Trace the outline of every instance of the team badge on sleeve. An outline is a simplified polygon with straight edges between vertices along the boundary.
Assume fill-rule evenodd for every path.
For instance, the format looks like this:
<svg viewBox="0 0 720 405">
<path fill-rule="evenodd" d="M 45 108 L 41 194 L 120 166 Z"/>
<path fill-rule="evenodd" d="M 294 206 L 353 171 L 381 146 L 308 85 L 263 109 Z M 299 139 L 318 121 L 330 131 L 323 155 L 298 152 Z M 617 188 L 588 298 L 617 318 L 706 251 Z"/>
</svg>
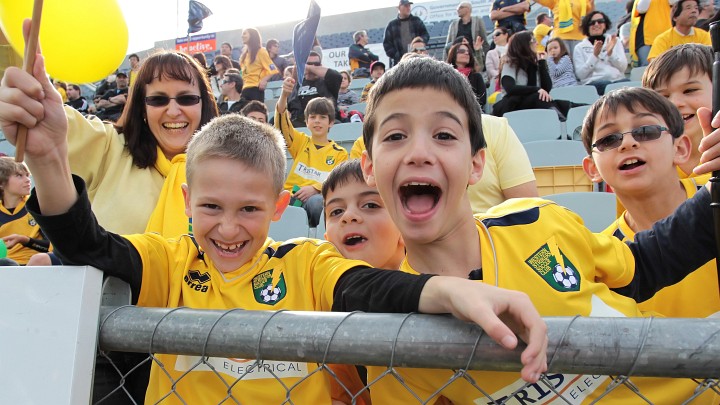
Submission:
<svg viewBox="0 0 720 405">
<path fill-rule="evenodd" d="M 335 161 L 335 160 L 334 156 L 327 156 L 326 159 L 326 164 L 329 165 L 333 165 Z"/>
<path fill-rule="evenodd" d="M 576 268 L 562 252 L 557 246 L 552 243 L 546 243 L 530 256 L 525 262 L 554 289 L 560 292 L 579 291 L 581 282 L 580 275 Z"/>
<path fill-rule="evenodd" d="M 285 297 L 287 289 L 284 276 L 281 272 L 275 283 L 273 283 L 273 270 L 269 270 L 255 276 L 252 280 L 253 293 L 256 301 L 261 304 L 274 305 Z"/>
</svg>

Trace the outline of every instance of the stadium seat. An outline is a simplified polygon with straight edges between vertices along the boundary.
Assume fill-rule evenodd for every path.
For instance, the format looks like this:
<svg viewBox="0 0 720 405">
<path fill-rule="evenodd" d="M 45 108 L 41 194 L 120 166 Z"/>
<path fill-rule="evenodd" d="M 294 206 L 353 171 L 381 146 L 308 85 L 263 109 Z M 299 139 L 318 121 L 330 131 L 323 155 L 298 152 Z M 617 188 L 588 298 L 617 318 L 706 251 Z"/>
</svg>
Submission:
<svg viewBox="0 0 720 405">
<path fill-rule="evenodd" d="M 605 94 L 606 94 L 611 91 L 614 90 L 627 87 L 642 87 L 640 81 L 627 81 L 629 82 L 624 82 L 612 83 L 607 85 L 605 90 Z"/>
<path fill-rule="evenodd" d="M 515 132 L 522 143 L 544 140 L 557 140 L 561 135 L 561 126 L 557 114 L 554 110 L 546 109 L 528 109 L 509 112 L 503 115 L 507 118 L 510 125 Z"/>
<path fill-rule="evenodd" d="M 273 89 L 282 88 L 283 82 L 282 80 L 274 80 L 276 81 L 271 81 L 267 83 L 266 88 L 267 89 Z"/>
<path fill-rule="evenodd" d="M 355 78 L 357 79 L 353 79 L 348 88 L 351 90 L 357 90 L 362 91 L 366 84 L 370 82 L 372 80 L 369 78 Z"/>
<path fill-rule="evenodd" d="M 593 232 L 601 232 L 613 223 L 616 219 L 616 195 L 613 193 L 601 192 L 571 192 L 565 193 L 547 195 L 543 198 L 556 202 L 559 205 L 567 208 L 576 213 L 583 219 L 585 226 Z"/>
<path fill-rule="evenodd" d="M 645 70 L 646 70 L 647 66 L 644 66 L 640 67 L 635 67 L 631 69 L 630 75 L 629 79 L 632 81 L 641 81 Z"/>
<path fill-rule="evenodd" d="M 591 106 L 589 105 L 574 107 L 569 110 L 565 124 L 566 130 L 566 134 L 569 139 L 580 141 L 581 139 L 579 129 L 577 133 L 575 132 L 578 128 L 582 129 L 582 124 L 585 116 L 587 112 Z"/>
<path fill-rule="evenodd" d="M 362 135 L 362 130 L 363 122 L 352 122 L 350 123 L 344 123 L 336 124 L 332 126 L 328 135 L 329 139 L 333 140 L 348 151 L 352 148 L 353 143 Z"/>
<path fill-rule="evenodd" d="M 325 214 L 324 210 L 323 210 L 320 216 L 319 225 L 315 228 L 311 228 L 310 231 L 310 237 L 312 237 L 318 239 L 325 239 L 324 235 L 326 231 L 325 220 Z"/>
<path fill-rule="evenodd" d="M 583 158 L 587 155 L 581 142 L 577 141 L 553 140 L 531 142 L 523 144 L 526 151 L 535 175 L 538 192 L 540 196 L 559 193 L 580 191 L 585 192 L 591 192 L 594 188 L 593 184 L 584 171 L 582 167 Z"/>
<path fill-rule="evenodd" d="M 529 142 L 522 145 L 526 151 L 532 167 L 563 166 L 581 166 L 583 158 L 588 155 L 585 150 L 581 142 L 577 141 L 550 140 L 542 141 Z"/>
<path fill-rule="evenodd" d="M 565 100 L 580 104 L 591 104 L 598 100 L 599 96 L 595 87 L 590 85 L 576 85 L 574 86 L 569 86 L 554 88 L 551 90 L 550 94 L 554 99 Z"/>
<path fill-rule="evenodd" d="M 302 207 L 288 206 L 279 221 L 275 221 L 271 222 L 269 230 L 269 237 L 277 241 L 283 241 L 294 238 L 301 237 L 309 237 L 309 229 L 307 213 Z"/>
<path fill-rule="evenodd" d="M 7 156 L 15 156 L 15 147 L 7 141 L 2 131 L 0 129 L 0 156 L 6 155 Z"/>
<path fill-rule="evenodd" d="M 361 112 L 363 114 L 365 114 L 366 108 L 366 104 L 365 102 L 361 102 L 359 103 L 353 104 L 347 107 L 348 112 L 349 111 L 353 111 L 353 110 Z"/>
<path fill-rule="evenodd" d="M 274 112 L 275 111 L 275 107 L 278 101 L 278 99 L 274 98 L 272 99 L 266 99 L 265 102 L 264 102 L 269 112 L 272 111 Z"/>
<path fill-rule="evenodd" d="M 264 97 L 266 101 L 272 99 L 276 98 L 275 95 L 274 90 L 269 88 L 266 88 L 264 91 Z"/>
</svg>

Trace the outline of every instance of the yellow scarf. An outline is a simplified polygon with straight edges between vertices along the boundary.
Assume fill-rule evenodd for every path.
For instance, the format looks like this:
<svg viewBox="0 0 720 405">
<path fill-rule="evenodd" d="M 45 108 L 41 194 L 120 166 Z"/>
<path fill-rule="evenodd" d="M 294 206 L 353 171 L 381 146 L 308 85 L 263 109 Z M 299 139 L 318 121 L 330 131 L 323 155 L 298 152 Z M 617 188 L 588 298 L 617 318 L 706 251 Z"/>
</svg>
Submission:
<svg viewBox="0 0 720 405">
<path fill-rule="evenodd" d="M 558 6 L 559 10 L 559 16 L 558 29 L 559 33 L 565 33 L 573 31 L 575 26 L 573 18 L 573 12 L 572 7 L 571 0 L 559 0 Z M 574 0 L 581 2 L 581 13 L 580 17 L 581 21 L 586 14 L 587 10 L 587 0 Z M 579 20 L 578 24 L 581 22 Z"/>
<path fill-rule="evenodd" d="M 191 233 L 191 222 L 185 214 L 185 208 L 184 199 L 182 194 L 181 185 L 186 182 L 186 154 L 177 154 L 170 162 L 165 156 L 162 151 L 158 148 L 158 156 L 154 167 L 165 177 L 165 180 L 156 205 L 146 227 L 146 232 L 155 232 L 167 238 L 174 238 L 184 234 Z"/>
</svg>

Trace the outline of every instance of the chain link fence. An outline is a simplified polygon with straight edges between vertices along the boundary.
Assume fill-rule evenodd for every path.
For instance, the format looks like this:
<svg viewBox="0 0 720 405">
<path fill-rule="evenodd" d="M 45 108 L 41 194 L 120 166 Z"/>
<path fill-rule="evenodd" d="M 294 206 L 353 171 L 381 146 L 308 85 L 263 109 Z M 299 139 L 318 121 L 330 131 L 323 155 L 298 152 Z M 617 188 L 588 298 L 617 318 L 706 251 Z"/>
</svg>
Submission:
<svg viewBox="0 0 720 405">
<path fill-rule="evenodd" d="M 559 404 L 612 403 L 703 404 L 720 402 L 720 319 L 610 318 L 545 318 L 549 328 L 548 371 L 538 383 L 528 384 L 519 379 L 521 348 L 511 351 L 500 348 L 479 327 L 447 316 L 316 312 L 172 309 L 125 306 L 116 308 L 102 307 L 99 334 L 100 357 L 112 367 L 117 385 L 103 398 L 94 397 L 97 403 L 132 403 L 143 400 L 133 396 L 126 382 L 144 366 L 153 365 L 145 403 L 180 404 L 331 404 L 328 392 L 333 392 L 334 404 L 501 404 Z M 130 366 L 114 364 L 117 352 L 145 352 L 139 365 Z M 367 380 L 361 379 L 354 365 L 368 365 Z"/>
</svg>

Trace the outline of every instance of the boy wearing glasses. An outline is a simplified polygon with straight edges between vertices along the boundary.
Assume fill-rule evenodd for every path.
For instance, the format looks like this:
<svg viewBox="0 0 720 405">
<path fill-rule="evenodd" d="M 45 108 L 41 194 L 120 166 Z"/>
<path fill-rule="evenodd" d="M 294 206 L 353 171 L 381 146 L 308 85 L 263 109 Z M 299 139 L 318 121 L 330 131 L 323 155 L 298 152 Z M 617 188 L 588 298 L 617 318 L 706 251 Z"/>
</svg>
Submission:
<svg viewBox="0 0 720 405">
<path fill-rule="evenodd" d="M 695 195 L 702 186 L 690 178 L 680 180 L 675 166 L 683 163 L 689 158 L 692 145 L 684 130 L 682 117 L 672 103 L 654 91 L 642 88 L 626 88 L 606 95 L 601 103 L 596 103 L 588 113 L 582 133 L 582 140 L 589 155 L 583 162 L 584 170 L 594 182 L 604 181 L 612 187 L 626 211 L 602 233 L 614 236 L 621 240 L 633 240 L 636 232 L 650 229 L 654 223 L 670 215 L 687 199 Z M 711 260 L 677 284 L 664 288 L 653 297 L 638 304 L 642 311 L 654 311 L 670 317 L 705 317 L 720 310 L 717 270 L 715 260 Z M 703 305 L 697 305 L 697 296 L 705 297 Z"/>
</svg>

